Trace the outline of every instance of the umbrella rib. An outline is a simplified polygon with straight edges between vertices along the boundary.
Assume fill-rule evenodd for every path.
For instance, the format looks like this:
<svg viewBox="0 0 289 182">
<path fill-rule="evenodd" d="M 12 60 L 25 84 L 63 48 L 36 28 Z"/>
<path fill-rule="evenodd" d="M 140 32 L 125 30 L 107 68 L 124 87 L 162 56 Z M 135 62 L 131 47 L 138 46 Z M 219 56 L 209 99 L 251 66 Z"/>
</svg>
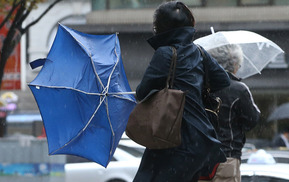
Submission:
<svg viewBox="0 0 289 182">
<path fill-rule="evenodd" d="M 91 117 L 88 122 L 85 126 L 80 133 L 84 132 L 94 117 L 96 113 L 100 107 L 101 105 L 104 101 L 106 97 L 101 97 L 100 103 L 99 104 L 95 111 Z"/>
<path fill-rule="evenodd" d="M 136 103 L 136 101 L 132 99 L 126 98 L 119 95 L 111 94 L 109 94 L 113 97 L 115 97 L 126 100 Z"/>
<path fill-rule="evenodd" d="M 57 86 L 48 86 L 36 85 L 32 85 L 39 89 L 41 87 L 49 88 L 64 89 L 72 90 L 83 93 L 89 95 L 95 95 L 102 96 L 106 94 L 98 93 L 93 93 L 87 92 L 77 89 L 71 87 Z M 27 85 L 31 85 L 33 84 L 29 84 Z"/>
<path fill-rule="evenodd" d="M 90 54 L 90 58 L 93 69 L 98 81 L 99 81 L 103 89 L 105 89 L 105 88 L 99 76 L 96 71 L 96 69 L 93 63 L 93 61 L 91 56 Z"/>
<path fill-rule="evenodd" d="M 91 117 L 88 122 L 84 127 L 84 128 L 80 130 L 76 136 L 66 143 L 64 145 L 53 152 L 50 154 L 52 155 L 56 153 L 58 151 L 62 149 L 71 143 L 81 135 L 86 129 L 94 117 L 94 116 L 100 107 L 102 103 L 103 102 L 104 102 L 105 97 L 102 97 L 98 106 Z"/>
<path fill-rule="evenodd" d="M 116 40 L 115 38 L 115 45 L 114 52 L 117 58 L 117 60 L 108 78 L 108 81 L 106 87 L 104 88 L 106 93 L 108 93 L 108 91 L 112 75 L 114 72 L 118 63 L 119 63 L 119 57 L 116 51 L 117 38 Z"/>
<path fill-rule="evenodd" d="M 132 94 L 136 94 L 136 92 L 134 91 L 130 92 L 112 92 L 107 94 L 112 95 L 121 95 L 128 94 L 128 95 Z"/>
<path fill-rule="evenodd" d="M 262 73 L 258 70 L 258 69 L 250 60 L 246 55 L 243 55 L 249 62 L 254 69 L 260 74 Z"/>
<path fill-rule="evenodd" d="M 107 116 L 109 123 L 112 133 L 113 137 L 112 136 L 113 139 L 112 144 L 110 150 L 110 156 L 111 156 L 113 149 L 113 147 L 115 143 L 115 133 L 114 133 L 110 118 L 109 114 L 108 103 L 107 96 L 106 98 L 106 102 L 104 102 L 106 106 L 107 114 Z"/>
<path fill-rule="evenodd" d="M 103 89 L 104 89 L 104 86 L 96 71 L 95 66 L 94 66 L 91 54 L 88 50 L 84 45 L 85 44 L 83 44 L 77 39 L 72 35 L 70 34 L 81 46 L 88 55 L 90 57 L 90 61 L 91 63 L 95 74 Z"/>
<path fill-rule="evenodd" d="M 120 60 L 116 50 L 116 45 L 115 47 L 114 52 L 117 58 L 117 60 L 113 68 L 113 69 L 110 74 L 108 80 L 107 86 L 105 88 L 104 92 L 105 92 L 104 94 L 110 95 L 117 94 L 121 95 L 126 94 L 135 94 L 135 92 L 120 92 L 108 93 L 108 91 L 111 79 L 113 73 L 116 68 L 116 67 L 119 62 L 119 60 Z M 116 44 L 117 44 L 117 39 L 114 40 L 116 40 L 115 43 Z"/>
<path fill-rule="evenodd" d="M 116 51 L 116 48 L 117 40 L 115 37 L 115 45 L 114 52 L 117 58 L 117 60 L 113 68 L 113 69 L 110 74 L 108 80 L 106 87 L 105 86 L 104 91 L 105 93 L 103 94 L 108 94 L 108 91 L 112 75 L 114 72 L 118 63 L 119 63 L 119 57 Z M 107 96 L 106 98 L 106 102 L 104 102 L 106 106 L 107 116 L 108 120 L 111 130 L 113 138 L 112 145 L 110 147 L 110 156 L 111 156 L 113 148 L 115 141 L 115 134 L 113 130 L 112 124 L 110 119 L 108 105 Z"/>
</svg>

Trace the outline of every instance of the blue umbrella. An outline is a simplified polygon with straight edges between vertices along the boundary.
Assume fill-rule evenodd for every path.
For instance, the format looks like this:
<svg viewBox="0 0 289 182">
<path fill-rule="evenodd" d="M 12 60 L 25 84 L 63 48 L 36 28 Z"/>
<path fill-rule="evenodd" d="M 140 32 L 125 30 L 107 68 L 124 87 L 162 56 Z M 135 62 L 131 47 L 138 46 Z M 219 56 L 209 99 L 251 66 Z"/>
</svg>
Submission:
<svg viewBox="0 0 289 182">
<path fill-rule="evenodd" d="M 67 154 L 80 156 L 100 164 L 106 167 L 111 159 L 122 135 L 125 130 L 128 118 L 130 113 L 135 106 L 136 102 L 127 80 L 123 66 L 118 38 L 116 34 L 108 35 L 94 35 L 82 33 L 59 24 L 57 34 L 53 44 L 46 59 L 39 59 L 31 63 L 32 68 L 44 65 L 34 81 L 28 84 L 37 102 L 43 121 L 47 136 L 49 152 L 50 155 L 59 154 Z"/>
</svg>

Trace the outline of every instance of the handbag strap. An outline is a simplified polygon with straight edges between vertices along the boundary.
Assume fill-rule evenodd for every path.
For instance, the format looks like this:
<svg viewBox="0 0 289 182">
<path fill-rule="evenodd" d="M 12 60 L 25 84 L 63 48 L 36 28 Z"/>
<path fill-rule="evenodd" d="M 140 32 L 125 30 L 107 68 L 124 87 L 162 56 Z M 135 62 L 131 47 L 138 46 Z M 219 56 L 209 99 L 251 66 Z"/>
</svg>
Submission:
<svg viewBox="0 0 289 182">
<path fill-rule="evenodd" d="M 173 54 L 172 53 L 171 65 L 170 63 L 170 68 L 166 83 L 166 88 L 172 88 L 173 86 L 174 78 L 175 78 L 176 62 L 177 56 L 177 52 L 175 47 L 171 46 Z"/>
<path fill-rule="evenodd" d="M 204 77 L 204 89 L 208 92 L 210 92 L 210 87 L 209 78 L 208 73 L 209 75 L 207 67 L 208 61 L 208 59 L 202 48 L 198 45 L 196 45 L 200 52 L 203 58 L 203 65 L 205 74 Z"/>
</svg>

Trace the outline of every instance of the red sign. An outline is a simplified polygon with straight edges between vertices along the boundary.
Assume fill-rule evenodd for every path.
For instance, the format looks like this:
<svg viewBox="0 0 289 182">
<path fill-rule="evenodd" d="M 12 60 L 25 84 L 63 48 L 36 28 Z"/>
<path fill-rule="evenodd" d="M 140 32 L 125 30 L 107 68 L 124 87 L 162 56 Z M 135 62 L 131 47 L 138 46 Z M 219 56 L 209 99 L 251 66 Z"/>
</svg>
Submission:
<svg viewBox="0 0 289 182">
<path fill-rule="evenodd" d="M 13 52 L 7 61 L 4 71 L 4 75 L 2 81 L 1 90 L 17 90 L 21 89 L 21 58 L 20 42 L 15 48 Z M 5 38 L 9 29 L 9 23 L 6 23 L 0 30 L 0 50 L 2 47 L 2 45 Z M 3 16 L 0 15 L 0 22 L 4 21 L 3 20 Z"/>
</svg>

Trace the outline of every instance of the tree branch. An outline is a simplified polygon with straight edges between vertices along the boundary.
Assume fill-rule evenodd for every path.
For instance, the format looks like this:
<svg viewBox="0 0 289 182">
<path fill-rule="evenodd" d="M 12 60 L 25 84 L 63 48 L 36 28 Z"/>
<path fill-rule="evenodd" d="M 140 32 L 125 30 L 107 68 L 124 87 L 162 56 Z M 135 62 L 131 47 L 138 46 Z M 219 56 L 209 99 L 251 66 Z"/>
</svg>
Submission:
<svg viewBox="0 0 289 182">
<path fill-rule="evenodd" d="M 53 7 L 58 3 L 63 0 L 56 0 L 51 4 L 50 5 L 37 19 L 29 24 L 22 30 L 21 31 L 22 35 L 23 34 L 26 32 L 27 32 L 28 29 L 35 24 L 41 19 L 42 19 L 43 16 Z"/>
<path fill-rule="evenodd" d="M 6 22 L 10 19 L 14 11 L 19 5 L 21 2 L 20 0 L 17 4 L 17 0 L 14 0 L 13 3 L 13 5 L 4 19 L 1 23 L 0 25 L 0 29 L 4 26 Z"/>
<path fill-rule="evenodd" d="M 20 20 L 22 16 L 24 11 L 25 11 L 26 1 L 28 0 L 22 0 L 19 2 L 21 2 L 18 10 L 16 14 L 13 22 L 10 28 L 10 30 L 15 28 L 19 28 L 19 25 L 21 29 L 21 23 L 18 21 Z"/>
<path fill-rule="evenodd" d="M 28 8 L 26 8 L 25 14 L 24 12 L 22 16 L 19 20 L 19 22 L 22 26 L 23 21 L 27 18 L 33 8 L 36 4 L 36 0 L 33 0 L 30 4 Z M 19 27 L 19 29 L 22 33 L 23 30 L 22 27 Z"/>
</svg>

